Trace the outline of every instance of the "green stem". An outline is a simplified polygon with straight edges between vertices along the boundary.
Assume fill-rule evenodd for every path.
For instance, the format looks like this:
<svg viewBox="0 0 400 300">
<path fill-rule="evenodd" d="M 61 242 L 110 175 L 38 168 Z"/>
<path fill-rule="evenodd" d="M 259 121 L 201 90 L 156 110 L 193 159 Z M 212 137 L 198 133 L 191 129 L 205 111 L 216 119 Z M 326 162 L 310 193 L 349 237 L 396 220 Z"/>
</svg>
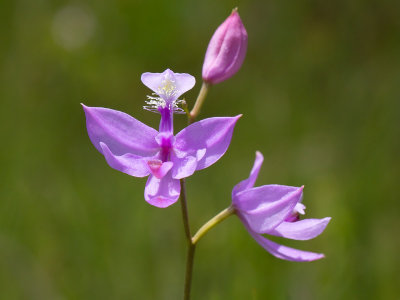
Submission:
<svg viewBox="0 0 400 300">
<path fill-rule="evenodd" d="M 186 189 L 185 180 L 181 178 L 180 182 L 181 186 L 181 194 L 180 198 L 183 221 L 187 243 L 188 245 L 187 252 L 186 271 L 185 275 L 184 296 L 184 300 L 189 300 L 190 298 L 191 285 L 193 269 L 194 258 L 195 246 L 192 242 L 188 212 L 187 206 L 186 193 Z"/>
<path fill-rule="evenodd" d="M 210 85 L 209 83 L 205 82 L 203 82 L 202 86 L 196 101 L 194 106 L 190 113 L 189 119 L 189 123 L 192 123 L 196 118 L 200 112 L 200 110 L 207 95 Z"/>
<path fill-rule="evenodd" d="M 184 300 L 190 300 L 191 285 L 193 269 L 194 259 L 194 257 L 196 245 L 192 243 L 191 242 L 188 246 L 187 254 L 186 269 L 185 281 L 184 294 Z"/>
<path fill-rule="evenodd" d="M 181 208 L 182 214 L 184 227 L 186 239 L 187 239 L 188 243 L 191 243 L 191 235 L 189 219 L 187 206 L 186 193 L 186 189 L 185 180 L 183 179 L 180 180 L 181 190 L 180 198 Z"/>
<path fill-rule="evenodd" d="M 233 206 L 229 206 L 229 207 L 222 211 L 211 219 L 200 228 L 193 237 L 191 241 L 194 246 L 210 229 L 211 229 L 224 220 L 230 216 L 235 213 L 235 209 Z"/>
<path fill-rule="evenodd" d="M 191 236 L 190 226 L 188 212 L 186 196 L 186 191 L 185 180 L 181 178 L 180 182 L 181 186 L 181 207 L 186 239 L 188 244 L 187 252 L 186 269 L 185 277 L 184 294 L 184 300 L 190 300 L 191 285 L 192 279 L 194 259 L 196 245 Z M 193 122 L 200 112 L 201 107 L 206 97 L 210 85 L 204 81 L 194 106 L 191 112 L 188 111 L 187 106 L 183 107 L 188 117 L 188 123 L 190 124 Z"/>
</svg>

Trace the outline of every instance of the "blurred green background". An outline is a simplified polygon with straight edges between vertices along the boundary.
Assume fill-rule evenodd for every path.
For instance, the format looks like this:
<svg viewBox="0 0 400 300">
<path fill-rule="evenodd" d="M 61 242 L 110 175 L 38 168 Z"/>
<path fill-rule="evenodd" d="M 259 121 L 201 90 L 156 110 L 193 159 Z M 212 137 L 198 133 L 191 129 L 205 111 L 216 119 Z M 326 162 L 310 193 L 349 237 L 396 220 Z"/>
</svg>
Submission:
<svg viewBox="0 0 400 300">
<path fill-rule="evenodd" d="M 255 150 L 260 150 L 266 157 L 257 184 L 306 185 L 304 202 L 307 206 L 307 217 L 333 217 L 323 235 L 311 241 L 281 241 L 292 247 L 326 253 L 326 259 L 311 263 L 295 263 L 278 260 L 265 251 L 251 238 L 237 218 L 232 217 L 213 230 L 202 240 L 197 249 L 193 282 L 193 299 L 399 299 L 400 265 L 400 206 L 397 188 L 400 177 L 400 1 L 373 1 L 274 0 L 260 1 L 187 1 L 181 0 L 159 1 L 129 0 L 109 1 L 8 0 L 0 2 L 0 116 L 2 146 L 0 150 L 0 299 L 181 299 L 186 249 L 179 204 L 166 209 L 156 209 L 143 200 L 144 179 L 134 178 L 111 169 L 88 140 L 80 101 L 90 106 L 102 106 L 127 112 L 148 125 L 158 127 L 159 116 L 141 109 L 150 91 L 139 81 L 142 72 L 161 72 L 166 69 L 193 74 L 199 83 L 185 97 L 191 107 L 200 87 L 202 62 L 209 39 L 216 28 L 236 5 L 249 34 L 248 53 L 242 69 L 232 79 L 212 87 L 200 117 L 244 115 L 238 123 L 228 152 L 217 164 L 187 179 L 188 198 L 193 230 L 229 204 L 232 186 L 246 177 L 253 163 Z M 185 126 L 185 116 L 176 116 L 176 132 Z"/>
</svg>

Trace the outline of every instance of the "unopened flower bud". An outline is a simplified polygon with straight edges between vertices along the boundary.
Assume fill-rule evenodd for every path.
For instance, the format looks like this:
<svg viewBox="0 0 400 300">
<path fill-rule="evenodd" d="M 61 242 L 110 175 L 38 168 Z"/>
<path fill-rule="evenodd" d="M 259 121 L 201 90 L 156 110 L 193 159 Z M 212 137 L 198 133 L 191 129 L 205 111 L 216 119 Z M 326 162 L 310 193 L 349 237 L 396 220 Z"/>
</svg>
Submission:
<svg viewBox="0 0 400 300">
<path fill-rule="evenodd" d="M 221 82 L 233 76 L 240 68 L 244 60 L 247 48 L 247 33 L 245 28 L 236 9 L 231 14 L 217 29 L 211 39 L 207 49 L 202 71 L 202 77 L 204 81 L 213 84 Z"/>
</svg>

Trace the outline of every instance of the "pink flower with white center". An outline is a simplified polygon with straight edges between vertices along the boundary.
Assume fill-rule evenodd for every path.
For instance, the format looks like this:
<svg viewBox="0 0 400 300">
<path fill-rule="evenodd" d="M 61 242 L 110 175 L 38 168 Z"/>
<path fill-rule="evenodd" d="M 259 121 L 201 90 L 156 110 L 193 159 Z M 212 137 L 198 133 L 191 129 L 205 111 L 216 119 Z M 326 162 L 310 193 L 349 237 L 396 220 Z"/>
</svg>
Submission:
<svg viewBox="0 0 400 300">
<path fill-rule="evenodd" d="M 168 69 L 162 73 L 143 73 L 142 82 L 158 96 L 149 96 L 145 109 L 152 111 L 159 112 L 161 116 L 159 131 L 155 130 L 123 112 L 100 107 L 92 107 L 82 106 L 85 112 L 88 135 L 93 144 L 99 152 L 103 154 L 108 164 L 114 169 L 135 177 L 142 177 L 149 176 L 146 185 L 144 195 L 146 201 L 152 205 L 159 207 L 168 207 L 178 200 L 180 193 L 180 179 L 190 176 L 196 171 L 206 168 L 221 158 L 229 146 L 235 124 L 240 117 L 221 117 L 205 119 L 190 125 L 174 136 L 173 131 L 173 114 L 182 112 L 178 106 L 180 102 L 179 97 L 194 86 L 195 80 L 193 76 L 183 73 L 175 73 Z"/>
</svg>

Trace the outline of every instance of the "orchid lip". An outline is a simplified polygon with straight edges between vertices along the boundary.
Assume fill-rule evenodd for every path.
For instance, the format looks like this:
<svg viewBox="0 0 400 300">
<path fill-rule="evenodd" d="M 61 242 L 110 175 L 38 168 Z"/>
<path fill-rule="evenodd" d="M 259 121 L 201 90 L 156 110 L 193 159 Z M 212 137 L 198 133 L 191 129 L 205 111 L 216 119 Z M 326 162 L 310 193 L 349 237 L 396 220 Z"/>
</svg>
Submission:
<svg viewBox="0 0 400 300">
<path fill-rule="evenodd" d="M 179 91 L 178 90 L 176 86 L 175 80 L 169 71 L 164 76 L 164 78 L 161 83 L 161 84 L 158 88 L 156 93 L 162 98 L 169 102 L 172 99 L 177 95 Z"/>
<path fill-rule="evenodd" d="M 149 111 L 158 113 L 162 110 L 166 108 L 177 114 L 183 114 L 186 112 L 179 106 L 185 104 L 184 100 L 178 98 L 184 93 L 192 88 L 195 83 L 194 77 L 185 73 L 175 73 L 169 69 L 168 69 L 161 73 L 146 73 L 142 74 L 142 82 L 153 91 L 152 95 L 147 97 L 146 104 L 143 108 Z"/>
</svg>

